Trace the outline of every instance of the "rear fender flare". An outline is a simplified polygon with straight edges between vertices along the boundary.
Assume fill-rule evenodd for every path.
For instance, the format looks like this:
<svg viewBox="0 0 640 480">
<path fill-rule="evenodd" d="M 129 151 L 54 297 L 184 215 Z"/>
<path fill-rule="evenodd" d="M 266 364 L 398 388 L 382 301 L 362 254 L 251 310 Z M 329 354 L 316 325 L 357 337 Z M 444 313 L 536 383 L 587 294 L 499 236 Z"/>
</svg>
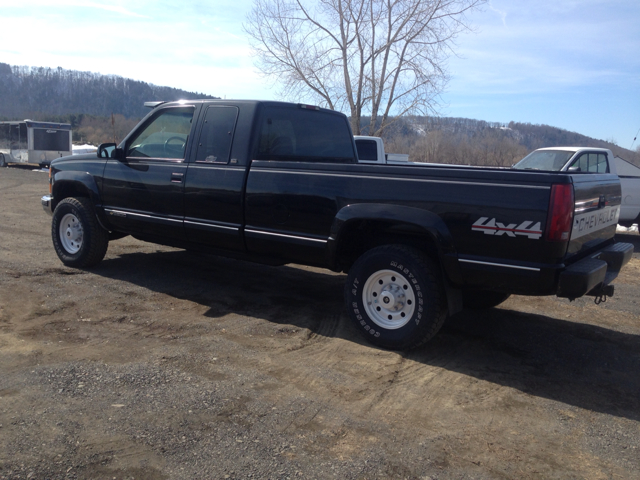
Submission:
<svg viewBox="0 0 640 480">
<path fill-rule="evenodd" d="M 346 206 L 338 211 L 331 227 L 327 253 L 329 257 L 329 262 L 332 268 L 337 268 L 336 262 L 340 243 L 343 238 L 343 233 L 348 230 L 348 226 L 353 222 L 365 220 L 380 221 L 409 225 L 413 226 L 428 235 L 433 241 L 438 251 L 439 261 L 447 277 L 455 282 L 460 278 L 457 256 L 451 233 L 442 219 L 437 215 L 429 211 L 414 207 L 383 204 L 354 204 Z"/>
</svg>

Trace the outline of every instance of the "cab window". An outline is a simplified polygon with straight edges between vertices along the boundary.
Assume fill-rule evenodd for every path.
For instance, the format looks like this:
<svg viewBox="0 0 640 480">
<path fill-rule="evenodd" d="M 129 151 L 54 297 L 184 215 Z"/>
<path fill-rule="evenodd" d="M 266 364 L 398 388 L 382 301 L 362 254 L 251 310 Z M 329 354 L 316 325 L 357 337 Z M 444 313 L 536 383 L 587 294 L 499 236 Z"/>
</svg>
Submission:
<svg viewBox="0 0 640 480">
<path fill-rule="evenodd" d="M 355 141 L 359 160 L 370 161 L 377 161 L 377 143 L 373 140 L 369 140 L 359 139 Z"/>
<path fill-rule="evenodd" d="M 570 165 L 569 169 L 577 172 L 590 173 L 609 173 L 609 167 L 606 154 L 602 153 L 584 153 Z"/>
<path fill-rule="evenodd" d="M 343 117 L 333 113 L 303 106 L 279 106 L 269 105 L 262 109 L 259 122 L 259 132 L 256 159 L 261 160 L 282 160 L 312 162 L 326 162 L 355 163 L 356 155 L 353 146 L 353 139 L 347 120 Z"/>
<path fill-rule="evenodd" d="M 153 117 L 128 144 L 126 157 L 134 157 L 168 159 L 184 159 L 186 146 L 190 132 L 195 108 L 191 107 L 182 107 L 178 108 L 171 108 L 160 111 L 157 116 Z"/>
<path fill-rule="evenodd" d="M 196 156 L 196 162 L 201 163 L 228 163 L 230 155 L 233 137 L 238 111 L 238 107 L 218 106 L 208 108 L 202 128 L 198 144 Z"/>
</svg>

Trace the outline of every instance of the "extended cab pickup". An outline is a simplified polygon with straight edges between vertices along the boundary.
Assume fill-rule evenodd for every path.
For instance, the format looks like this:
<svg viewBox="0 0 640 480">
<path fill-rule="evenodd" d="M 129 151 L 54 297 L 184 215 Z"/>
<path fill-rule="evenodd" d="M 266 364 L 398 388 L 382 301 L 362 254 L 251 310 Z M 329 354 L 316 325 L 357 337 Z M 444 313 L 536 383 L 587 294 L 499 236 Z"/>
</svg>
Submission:
<svg viewBox="0 0 640 480">
<path fill-rule="evenodd" d="M 618 223 L 627 227 L 640 222 L 640 168 L 620 158 L 614 156 L 610 150 L 601 148 L 577 147 L 551 147 L 535 150 L 513 166 L 514 169 L 523 170 L 541 170 L 576 173 L 611 173 L 619 176 L 621 184 L 621 205 Z"/>
<path fill-rule="evenodd" d="M 503 170 L 448 166 L 377 165 L 359 163 L 348 119 L 342 114 L 312 106 L 274 102 L 210 100 L 167 103 L 156 106 L 119 145 L 103 144 L 96 153 L 62 158 L 52 162 L 50 194 L 42 198 L 43 209 L 52 214 L 52 237 L 55 250 L 64 265 L 80 268 L 94 266 L 104 258 L 109 241 L 128 234 L 145 241 L 276 265 L 294 263 L 323 267 L 338 272 L 348 272 L 344 297 L 351 320 L 370 342 L 387 348 L 404 349 L 423 344 L 437 332 L 447 316 L 466 308 L 488 308 L 503 302 L 511 294 L 554 295 L 571 299 L 586 295 L 602 296 L 613 294 L 611 282 L 632 255 L 633 245 L 613 241 L 620 207 L 620 182 L 616 175 Z"/>
</svg>

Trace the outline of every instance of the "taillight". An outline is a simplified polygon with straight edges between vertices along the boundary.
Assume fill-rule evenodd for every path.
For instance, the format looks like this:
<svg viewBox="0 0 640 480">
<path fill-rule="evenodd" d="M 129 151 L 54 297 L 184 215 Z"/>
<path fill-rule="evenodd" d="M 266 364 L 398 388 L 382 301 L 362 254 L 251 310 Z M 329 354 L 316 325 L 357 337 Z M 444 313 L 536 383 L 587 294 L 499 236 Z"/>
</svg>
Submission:
<svg viewBox="0 0 640 480">
<path fill-rule="evenodd" d="M 573 220 L 574 206 L 574 192 L 572 184 L 554 184 L 551 189 L 550 201 L 546 232 L 546 239 L 550 241 L 568 241 L 570 238 Z"/>
</svg>

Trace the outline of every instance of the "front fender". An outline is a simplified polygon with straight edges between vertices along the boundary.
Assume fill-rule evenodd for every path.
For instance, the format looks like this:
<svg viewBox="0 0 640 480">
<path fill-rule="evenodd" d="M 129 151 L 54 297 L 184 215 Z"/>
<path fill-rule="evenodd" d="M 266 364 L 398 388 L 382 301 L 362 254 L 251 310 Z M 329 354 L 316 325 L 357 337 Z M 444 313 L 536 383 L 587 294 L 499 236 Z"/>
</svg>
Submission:
<svg viewBox="0 0 640 480">
<path fill-rule="evenodd" d="M 53 183 L 52 188 L 53 201 L 52 208 L 54 210 L 58 203 L 65 198 L 75 196 L 81 196 L 90 198 L 94 206 L 101 204 L 100 192 L 94 176 L 87 172 L 73 171 L 57 171 L 52 176 Z"/>
<path fill-rule="evenodd" d="M 65 198 L 72 197 L 88 197 L 94 206 L 98 220 L 104 229 L 110 230 L 110 224 L 101 207 L 102 203 L 99 189 L 95 177 L 91 174 L 87 172 L 77 171 L 58 171 L 52 174 L 53 183 L 52 188 L 52 196 L 48 208 L 53 212 L 59 202 Z"/>
</svg>

